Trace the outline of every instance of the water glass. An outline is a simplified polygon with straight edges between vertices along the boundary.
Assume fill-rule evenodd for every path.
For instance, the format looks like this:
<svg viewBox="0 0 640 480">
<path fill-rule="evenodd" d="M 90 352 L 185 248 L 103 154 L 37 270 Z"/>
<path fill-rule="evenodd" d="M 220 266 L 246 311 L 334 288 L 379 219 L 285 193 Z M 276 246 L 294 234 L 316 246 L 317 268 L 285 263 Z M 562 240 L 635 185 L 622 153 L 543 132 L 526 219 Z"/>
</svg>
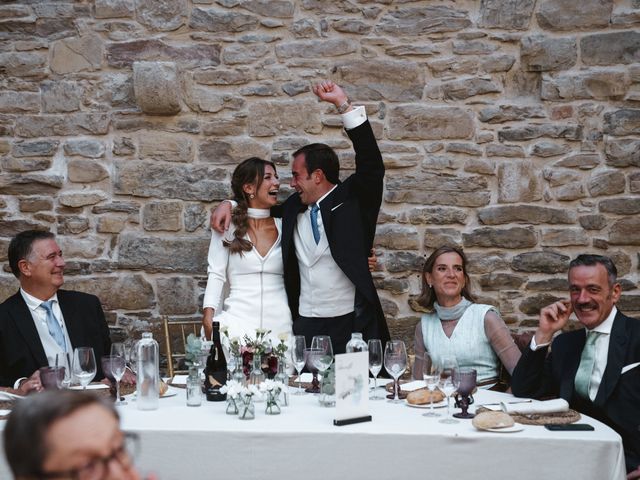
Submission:
<svg viewBox="0 0 640 480">
<path fill-rule="evenodd" d="M 294 367 L 298 375 L 298 389 L 291 394 L 296 395 L 300 395 L 304 393 L 301 387 L 301 374 L 306 362 L 305 354 L 306 346 L 306 341 L 304 335 L 297 335 L 292 338 L 292 351 L 292 359 Z"/>
<path fill-rule="evenodd" d="M 439 422 L 449 424 L 454 423 L 458 423 L 458 420 L 454 419 L 451 415 L 450 405 L 451 397 L 456 391 L 459 385 L 459 378 L 455 373 L 458 368 L 458 364 L 455 356 L 442 356 L 440 363 L 440 379 L 439 388 L 444 393 L 447 398 L 447 417 L 443 419 L 439 420 Z"/>
<path fill-rule="evenodd" d="M 423 416 L 430 417 L 440 417 L 441 415 L 435 412 L 433 406 L 433 394 L 437 388 L 440 380 L 440 374 L 438 366 L 432 359 L 428 352 L 425 352 L 423 363 L 423 378 L 427 388 L 431 394 L 429 411 L 423 414 Z"/>
<path fill-rule="evenodd" d="M 402 401 L 399 397 L 399 392 L 400 388 L 399 383 L 399 377 L 406 371 L 407 363 L 407 357 L 405 343 L 401 340 L 391 340 L 386 343 L 384 357 L 384 365 L 386 370 L 394 378 L 394 392 L 392 396 L 388 396 L 390 402 L 394 403 L 398 403 Z"/>
<path fill-rule="evenodd" d="M 45 390 L 58 390 L 62 387 L 62 383 L 64 378 L 65 371 L 64 367 L 60 366 L 48 366 L 39 368 L 41 382 Z"/>
<path fill-rule="evenodd" d="M 380 339 L 370 339 L 368 342 L 369 370 L 374 378 L 374 387 L 372 399 L 375 400 L 382 400 L 383 398 L 378 395 L 377 386 L 377 377 L 382 368 L 383 358 L 382 344 Z"/>
<path fill-rule="evenodd" d="M 200 378 L 196 375 L 188 375 L 186 382 L 186 406 L 200 406 L 202 402 L 202 390 Z"/>
<path fill-rule="evenodd" d="M 86 386 L 92 381 L 96 374 L 96 364 L 95 355 L 92 347 L 79 347 L 74 350 L 72 369 L 75 379 L 82 385 L 84 391 L 86 390 Z"/>
</svg>

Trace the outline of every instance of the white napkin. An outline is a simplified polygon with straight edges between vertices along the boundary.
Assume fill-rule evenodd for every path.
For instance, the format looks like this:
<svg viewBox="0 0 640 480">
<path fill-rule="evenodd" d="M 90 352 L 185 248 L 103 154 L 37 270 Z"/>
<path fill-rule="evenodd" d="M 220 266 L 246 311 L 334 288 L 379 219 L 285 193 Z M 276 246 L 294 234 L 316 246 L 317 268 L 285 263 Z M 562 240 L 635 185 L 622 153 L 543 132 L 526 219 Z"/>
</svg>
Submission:
<svg viewBox="0 0 640 480">
<path fill-rule="evenodd" d="M 170 383 L 173 385 L 186 385 L 188 375 L 174 375 L 174 376 Z"/>
<path fill-rule="evenodd" d="M 6 416 L 10 414 L 11 412 L 11 410 L 4 410 L 0 409 L 0 416 Z"/>
<path fill-rule="evenodd" d="M 407 382 L 407 383 L 400 385 L 400 389 L 403 391 L 411 392 L 419 389 L 426 388 L 425 382 L 421 380 L 417 380 L 415 381 Z"/>
<path fill-rule="evenodd" d="M 563 399 L 551 399 L 553 400 L 541 401 L 535 401 L 530 403 L 508 404 L 510 403 L 501 402 L 501 408 L 503 412 L 510 413 L 535 414 L 541 414 L 563 412 L 568 411 L 569 405 L 567 401 Z"/>
<path fill-rule="evenodd" d="M 19 395 L 4 391 L 0 391 L 0 401 L 12 401 L 17 399 L 21 399 L 25 397 L 23 397 Z"/>
</svg>

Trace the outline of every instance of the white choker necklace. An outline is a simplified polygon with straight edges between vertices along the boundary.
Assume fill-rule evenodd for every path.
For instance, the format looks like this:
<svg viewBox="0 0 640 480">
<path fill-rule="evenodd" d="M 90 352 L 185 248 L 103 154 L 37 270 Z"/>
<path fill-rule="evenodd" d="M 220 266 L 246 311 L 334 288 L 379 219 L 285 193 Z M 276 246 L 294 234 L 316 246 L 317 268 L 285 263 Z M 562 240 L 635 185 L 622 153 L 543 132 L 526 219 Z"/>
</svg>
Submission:
<svg viewBox="0 0 640 480">
<path fill-rule="evenodd" d="M 255 219 L 269 218 L 270 216 L 270 211 L 271 210 L 267 209 L 247 208 L 247 214 L 249 218 L 257 218 Z"/>
</svg>

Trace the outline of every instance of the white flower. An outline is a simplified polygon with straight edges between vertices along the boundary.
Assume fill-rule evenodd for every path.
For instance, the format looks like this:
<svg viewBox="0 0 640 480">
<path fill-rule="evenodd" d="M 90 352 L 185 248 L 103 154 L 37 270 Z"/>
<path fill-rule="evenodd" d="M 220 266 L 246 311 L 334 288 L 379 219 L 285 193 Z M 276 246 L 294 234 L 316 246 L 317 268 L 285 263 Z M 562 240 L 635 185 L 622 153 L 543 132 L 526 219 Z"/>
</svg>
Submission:
<svg viewBox="0 0 640 480">
<path fill-rule="evenodd" d="M 260 393 L 259 387 L 253 384 L 250 384 L 245 387 L 243 387 L 242 393 L 244 396 L 251 395 L 255 395 Z"/>
<path fill-rule="evenodd" d="M 281 388 L 282 384 L 271 379 L 267 379 L 262 383 L 260 385 L 260 390 L 264 392 L 270 392 L 275 391 L 275 393 L 278 393 Z"/>
<path fill-rule="evenodd" d="M 224 394 L 225 393 L 232 398 L 236 398 L 241 392 L 243 388 L 242 384 L 239 381 L 231 380 L 224 385 L 220 388 L 220 392 Z"/>
<path fill-rule="evenodd" d="M 256 331 L 256 335 L 262 336 L 267 334 L 270 331 L 264 328 L 257 328 Z"/>
<path fill-rule="evenodd" d="M 230 342 L 233 344 L 238 343 L 236 344 L 240 344 L 240 338 L 236 336 L 230 338 Z"/>
<path fill-rule="evenodd" d="M 289 337 L 289 336 L 288 332 L 283 332 L 277 335 L 278 339 L 283 343 L 288 341 Z"/>
<path fill-rule="evenodd" d="M 220 329 L 220 331 L 222 334 L 227 335 L 228 333 L 228 327 L 226 326 L 222 326 Z"/>
</svg>

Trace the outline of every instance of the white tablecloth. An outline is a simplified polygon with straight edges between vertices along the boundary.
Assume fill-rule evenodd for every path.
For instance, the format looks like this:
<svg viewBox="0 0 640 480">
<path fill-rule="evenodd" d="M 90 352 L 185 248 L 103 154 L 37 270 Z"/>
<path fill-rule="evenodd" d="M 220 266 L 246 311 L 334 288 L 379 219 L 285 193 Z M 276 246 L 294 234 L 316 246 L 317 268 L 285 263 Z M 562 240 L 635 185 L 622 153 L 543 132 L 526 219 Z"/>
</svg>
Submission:
<svg viewBox="0 0 640 480">
<path fill-rule="evenodd" d="M 432 418 L 422 417 L 423 410 L 381 401 L 370 401 L 371 422 L 340 427 L 332 426 L 334 409 L 319 407 L 315 395 L 291 396 L 291 406 L 283 408 L 281 416 L 264 415 L 265 403 L 256 403 L 256 420 L 242 421 L 225 413 L 225 403 L 203 402 L 202 407 L 187 407 L 183 389 L 176 396 L 160 399 L 160 409 L 153 411 L 137 411 L 134 400 L 120 409 L 123 429 L 140 433 L 143 451 L 137 461 L 142 472 L 156 472 L 162 480 L 235 479 L 299 479 L 308 480 L 332 478 L 367 479 L 440 478 L 536 479 L 624 479 L 624 459 L 620 436 L 603 424 L 584 416 L 582 422 L 594 425 L 595 432 L 551 432 L 540 426 L 524 426 L 523 431 L 512 433 L 496 433 L 476 431 L 469 420 L 460 420 L 458 424 L 445 425 Z M 513 400 L 513 396 L 481 390 L 476 395 L 476 404 Z M 0 479 L 10 478 L 6 464 L 0 464 Z"/>
</svg>

